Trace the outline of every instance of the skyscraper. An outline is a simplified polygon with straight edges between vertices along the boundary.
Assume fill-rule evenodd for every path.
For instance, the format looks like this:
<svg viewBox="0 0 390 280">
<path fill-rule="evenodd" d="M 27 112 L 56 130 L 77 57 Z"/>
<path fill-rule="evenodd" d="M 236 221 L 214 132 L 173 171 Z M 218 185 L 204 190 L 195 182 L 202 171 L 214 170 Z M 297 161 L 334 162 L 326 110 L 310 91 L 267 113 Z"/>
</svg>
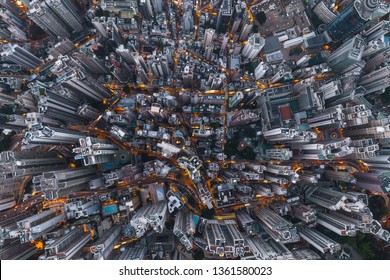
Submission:
<svg viewBox="0 0 390 280">
<path fill-rule="evenodd" d="M 207 45 L 206 44 L 205 49 L 204 56 L 206 60 L 210 60 L 211 59 L 214 47 L 215 46 L 211 43 Z"/>
<path fill-rule="evenodd" d="M 1 54 L 4 58 L 15 63 L 16 64 L 21 66 L 27 69 L 34 69 L 41 65 L 42 63 L 41 59 L 32 54 L 28 51 L 16 44 L 9 44 L 11 43 L 3 45 L 3 51 Z"/>
<path fill-rule="evenodd" d="M 253 25 L 253 24 L 248 16 L 247 16 L 243 19 L 242 24 L 240 35 L 238 40 L 240 41 L 244 41 L 248 39 L 248 36 L 252 29 Z"/>
<path fill-rule="evenodd" d="M 107 74 L 109 71 L 107 67 L 105 66 L 104 62 L 93 53 L 92 49 L 88 48 L 80 48 L 79 52 L 74 54 L 73 56 L 87 69 L 92 73 L 103 74 Z"/>
<path fill-rule="evenodd" d="M 47 144 L 45 145 L 53 144 L 59 144 L 57 145 L 64 144 L 62 145 L 71 144 L 76 144 L 79 138 L 85 135 L 79 131 L 61 128 L 52 128 L 45 126 L 38 130 L 30 130 L 26 132 L 24 137 L 22 141 L 25 144 Z"/>
<path fill-rule="evenodd" d="M 61 260 L 70 259 L 80 251 L 90 241 L 91 237 L 91 232 L 87 231 L 84 231 L 82 227 L 76 227 L 69 232 L 65 234 L 59 238 L 53 241 L 53 243 L 49 242 L 45 246 L 45 254 L 39 257 L 40 260 Z"/>
<path fill-rule="evenodd" d="M 331 1 L 323 0 L 319 2 L 313 10 L 313 11 L 318 17 L 321 21 L 327 24 L 337 18 L 338 12 L 331 7 L 331 4 L 335 4 Z"/>
<path fill-rule="evenodd" d="M 72 75 L 67 77 L 63 84 L 63 86 L 75 92 L 88 97 L 89 98 L 96 101 L 101 101 L 105 98 L 109 98 L 111 95 L 110 91 L 101 85 L 93 78 L 85 73 L 80 69 L 73 69 L 74 71 Z"/>
<path fill-rule="evenodd" d="M 77 159 L 83 159 L 84 165 L 86 166 L 109 162 L 114 160 L 114 158 L 119 151 L 119 147 L 110 141 L 91 137 L 79 138 L 80 147 L 74 148 L 73 152 L 77 154 L 75 157 Z"/>
<path fill-rule="evenodd" d="M 66 24 L 57 16 L 53 10 L 51 10 L 47 3 L 39 0 L 35 0 L 30 3 L 31 7 L 27 13 L 28 17 L 38 25 L 43 30 L 50 35 L 54 37 L 60 37 L 64 38 L 70 36 L 70 30 Z"/>
<path fill-rule="evenodd" d="M 45 0 L 45 1 L 49 7 L 53 10 L 58 17 L 60 19 L 72 30 L 76 32 L 78 32 L 82 31 L 83 27 L 81 19 L 82 18 L 78 13 L 77 9 L 76 8 L 70 0 Z"/>
<path fill-rule="evenodd" d="M 255 33 L 251 35 L 248 40 L 242 51 L 242 56 L 250 60 L 254 58 L 259 55 L 260 51 L 261 51 L 265 44 L 265 42 L 264 38 L 260 36 L 260 33 Z"/>
<path fill-rule="evenodd" d="M 22 12 L 21 11 L 18 7 L 13 1 L 9 0 L 0 0 L 0 7 L 2 7 L 6 9 L 14 14 L 18 14 Z"/>
<path fill-rule="evenodd" d="M 11 96 L 6 94 L 0 93 L 0 108 L 7 106 L 14 105 L 15 103 L 15 97 Z"/>
<path fill-rule="evenodd" d="M 334 72 L 338 73 L 342 72 L 355 65 L 357 65 L 362 62 L 361 58 L 365 47 L 365 42 L 364 38 L 360 35 L 356 35 L 356 36 L 347 41 L 331 54 L 328 58 L 328 63 L 331 67 Z"/>
<path fill-rule="evenodd" d="M 57 170 L 65 167 L 66 160 L 54 152 L 38 152 L 32 151 L 14 152 L 9 151 L 0 153 L 0 170 L 2 171 L 1 175 L 2 175 L 1 179 L 21 177 L 23 176 L 36 175 L 46 171 L 53 170 Z"/>
<path fill-rule="evenodd" d="M 9 115 L 0 113 L 0 129 L 8 129 L 16 131 L 20 131 L 26 128 L 25 118 L 23 116 L 17 115 Z"/>
<path fill-rule="evenodd" d="M 99 33 L 101 36 L 106 38 L 107 36 L 107 26 L 106 17 L 94 17 L 91 22 L 95 28 Z"/>
<path fill-rule="evenodd" d="M 91 167 L 83 167 L 79 168 L 70 168 L 61 170 L 46 172 L 41 175 L 35 176 L 33 180 L 34 187 L 36 191 L 42 192 L 47 200 L 54 200 L 63 197 L 67 196 L 68 194 L 83 190 L 89 188 L 89 182 L 97 178 L 97 172 L 95 168 Z"/>
<path fill-rule="evenodd" d="M 371 20 L 380 18 L 389 12 L 389 8 L 388 3 L 385 8 L 381 5 L 379 0 L 355 0 L 343 13 L 326 26 L 325 31 L 325 36 L 330 40 L 328 41 L 340 42 L 346 39 L 352 35 L 356 32 Z"/>
<path fill-rule="evenodd" d="M 205 32 L 203 43 L 203 47 L 207 46 L 208 45 L 213 42 L 215 35 L 215 30 L 210 28 L 208 29 L 206 29 Z"/>
<path fill-rule="evenodd" d="M 189 88 L 192 87 L 194 80 L 194 66 L 192 65 L 187 65 L 184 67 L 183 76 L 183 85 L 185 88 Z"/>
<path fill-rule="evenodd" d="M 282 243 L 287 243 L 296 242 L 300 239 L 296 228 L 293 224 L 282 217 L 267 207 L 254 211 L 255 216 L 260 220 L 260 223 L 263 227 L 271 236 L 275 241 Z"/>
<path fill-rule="evenodd" d="M 139 4 L 139 8 L 144 19 L 145 18 L 147 20 L 151 20 L 154 16 L 152 7 L 151 2 L 150 0 L 140 0 Z"/>
<path fill-rule="evenodd" d="M 219 33 L 225 33 L 227 30 L 229 26 L 230 19 L 233 13 L 232 0 L 223 0 L 222 4 L 221 5 L 217 19 L 216 30 Z"/>
<path fill-rule="evenodd" d="M 159 0 L 151 0 L 153 8 L 154 14 L 157 15 L 162 13 L 163 9 L 163 1 Z"/>
</svg>

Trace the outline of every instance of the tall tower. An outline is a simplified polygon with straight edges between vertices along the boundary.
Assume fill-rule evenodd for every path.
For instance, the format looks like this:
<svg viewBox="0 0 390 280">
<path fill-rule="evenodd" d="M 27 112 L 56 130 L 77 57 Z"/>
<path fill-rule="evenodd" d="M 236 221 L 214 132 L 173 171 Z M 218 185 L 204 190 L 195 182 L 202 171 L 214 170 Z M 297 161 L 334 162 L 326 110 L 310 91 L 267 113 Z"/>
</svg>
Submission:
<svg viewBox="0 0 390 280">
<path fill-rule="evenodd" d="M 14 44 L 7 44 L 3 46 L 3 51 L 1 54 L 2 56 L 18 65 L 22 66 L 23 68 L 30 69 L 34 69 L 38 67 L 38 66 L 42 64 L 42 61 L 37 57 L 32 54 L 28 51 L 18 45 Z"/>
<path fill-rule="evenodd" d="M 248 40 L 242 51 L 242 55 L 246 58 L 250 59 L 250 60 L 256 57 L 260 52 L 264 46 L 265 45 L 265 41 L 263 37 L 260 36 L 260 33 L 255 33 L 251 35 Z"/>
<path fill-rule="evenodd" d="M 110 72 L 109 71 L 102 60 L 96 56 L 90 48 L 80 48 L 79 52 L 75 53 L 73 56 L 87 69 L 92 73 L 102 74 L 106 74 Z"/>
<path fill-rule="evenodd" d="M 47 4 L 55 13 L 68 27 L 77 32 L 78 32 L 82 31 L 83 27 L 82 23 L 81 18 L 76 8 L 70 0 L 44 0 Z"/>
<path fill-rule="evenodd" d="M 33 151 L 28 151 L 18 152 L 6 151 L 1 153 L 0 154 L 0 167 L 1 173 L 0 180 L 5 179 L 14 178 L 32 175 L 37 175 L 43 172 L 47 171 L 56 170 L 66 167 L 66 162 L 65 158 L 60 157 L 57 153 L 53 152 Z"/>
<path fill-rule="evenodd" d="M 152 0 L 153 9 L 155 14 L 156 15 L 161 14 L 163 10 L 163 1 L 159 0 Z"/>
<path fill-rule="evenodd" d="M 95 179 L 98 177 L 96 168 L 90 167 L 82 167 L 80 168 L 71 168 L 60 170 L 46 172 L 41 175 L 35 176 L 33 180 L 34 187 L 36 191 L 42 192 L 47 200 L 52 200 L 67 196 L 68 194 L 83 190 L 88 189 L 90 181 Z"/>
<path fill-rule="evenodd" d="M 18 14 L 22 12 L 21 11 L 18 7 L 18 6 L 14 4 L 14 2 L 10 0 L 0 0 L 0 7 L 2 7 L 11 12 L 14 14 Z"/>
<path fill-rule="evenodd" d="M 99 164 L 113 161 L 119 151 L 119 147 L 110 141 L 91 137 L 86 137 L 84 138 L 80 138 L 79 141 L 80 147 L 74 148 L 72 152 L 76 153 L 75 159 L 83 159 L 84 165 L 87 166 Z"/>
<path fill-rule="evenodd" d="M 154 16 L 152 7 L 151 2 L 150 0 L 140 0 L 139 7 L 140 10 L 143 17 L 147 20 L 151 20 Z"/>
<path fill-rule="evenodd" d="M 345 40 L 356 32 L 371 20 L 377 19 L 383 16 L 389 12 L 389 5 L 381 4 L 379 0 L 355 0 L 343 13 L 326 26 L 325 31 L 325 36 L 330 40 L 328 41 L 339 42 Z"/>
<path fill-rule="evenodd" d="M 203 47 L 207 46 L 208 45 L 213 42 L 213 41 L 215 34 L 215 30 L 210 28 L 208 29 L 206 29 L 205 32 L 203 43 Z"/>
<path fill-rule="evenodd" d="M 186 88 L 188 88 L 192 87 L 194 78 L 194 66 L 192 65 L 187 65 L 184 67 L 183 76 L 183 86 Z"/>
<path fill-rule="evenodd" d="M 47 33 L 54 37 L 60 37 L 64 38 L 70 36 L 70 30 L 60 18 L 56 15 L 54 11 L 50 9 L 46 2 L 37 0 L 35 0 L 30 3 L 32 7 L 28 10 L 27 14 L 29 18 L 33 21 Z"/>
<path fill-rule="evenodd" d="M 365 47 L 365 40 L 360 34 L 349 40 L 341 46 L 328 57 L 328 63 L 331 67 L 334 72 L 339 73 L 356 64 L 361 62 L 362 55 Z"/>
<path fill-rule="evenodd" d="M 232 4 L 232 0 L 223 0 L 222 4 L 221 5 L 217 20 L 216 31 L 219 33 L 225 33 L 227 30 L 229 26 L 230 18 L 232 17 L 233 11 Z"/>
<path fill-rule="evenodd" d="M 243 19 L 242 24 L 241 32 L 240 34 L 239 41 L 245 41 L 248 37 L 248 36 L 252 29 L 253 25 L 253 24 L 248 16 L 247 16 Z"/>
<path fill-rule="evenodd" d="M 91 21 L 95 28 L 99 33 L 102 37 L 107 38 L 107 25 L 106 18 L 104 17 L 96 17 L 91 20 L 93 21 Z"/>
</svg>

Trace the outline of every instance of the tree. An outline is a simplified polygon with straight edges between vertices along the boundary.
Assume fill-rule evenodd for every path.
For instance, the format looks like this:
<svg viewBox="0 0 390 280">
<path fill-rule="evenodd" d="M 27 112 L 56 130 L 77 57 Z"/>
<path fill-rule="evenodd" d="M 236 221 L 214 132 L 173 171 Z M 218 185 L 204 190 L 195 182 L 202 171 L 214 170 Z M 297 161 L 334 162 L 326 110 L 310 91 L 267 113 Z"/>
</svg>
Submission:
<svg viewBox="0 0 390 280">
<path fill-rule="evenodd" d="M 260 11 L 257 15 L 256 13 L 256 18 L 260 25 L 263 25 L 266 21 L 267 20 L 266 15 L 262 10 L 261 13 Z"/>
<path fill-rule="evenodd" d="M 383 197 L 379 196 L 371 196 L 369 200 L 370 210 L 372 211 L 374 219 L 380 220 L 386 216 L 387 216 L 388 212 L 387 205 L 386 207 L 386 202 Z"/>
</svg>

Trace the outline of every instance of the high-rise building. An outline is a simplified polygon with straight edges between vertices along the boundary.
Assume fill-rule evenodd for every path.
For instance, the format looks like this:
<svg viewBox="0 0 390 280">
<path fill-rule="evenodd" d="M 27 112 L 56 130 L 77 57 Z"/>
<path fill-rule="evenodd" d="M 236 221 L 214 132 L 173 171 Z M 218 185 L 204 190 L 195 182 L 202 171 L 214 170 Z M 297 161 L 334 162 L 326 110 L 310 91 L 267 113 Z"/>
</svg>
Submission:
<svg viewBox="0 0 390 280">
<path fill-rule="evenodd" d="M 136 63 L 134 59 L 131 54 L 131 50 L 123 45 L 118 45 L 120 46 L 116 49 L 116 53 L 120 55 L 123 60 L 128 64 L 136 64 Z"/>
<path fill-rule="evenodd" d="M 321 0 L 313 10 L 313 12 L 317 15 L 320 20 L 326 24 L 330 23 L 331 22 L 336 19 L 339 13 L 334 9 L 335 5 L 334 1 L 328 0 Z"/>
<path fill-rule="evenodd" d="M 96 17 L 91 20 L 93 21 L 91 21 L 96 30 L 97 30 L 102 37 L 107 38 L 107 26 L 106 17 Z"/>
<path fill-rule="evenodd" d="M 355 177 L 357 181 L 356 184 L 359 188 L 371 191 L 372 192 L 378 192 L 388 194 L 390 194 L 390 181 L 387 177 L 380 173 L 368 173 L 356 172 L 358 173 L 354 173 L 354 177 Z M 389 165 L 390 164 L 385 161 L 381 164 Z"/>
<path fill-rule="evenodd" d="M 121 226 L 120 224 L 116 224 L 102 234 L 99 238 L 90 248 L 91 251 L 94 255 L 94 259 L 97 260 L 105 260 L 109 259 L 111 254 L 114 249 L 114 247 L 119 241 L 121 237 Z"/>
<path fill-rule="evenodd" d="M 94 165 L 108 162 L 113 161 L 114 158 L 119 151 L 119 147 L 110 141 L 91 137 L 86 137 L 84 138 L 80 138 L 79 141 L 80 147 L 74 148 L 73 152 L 77 154 L 75 157 L 77 159 L 82 159 L 85 166 Z"/>
<path fill-rule="evenodd" d="M 57 170 L 66 167 L 66 162 L 65 158 L 61 157 L 55 152 L 47 152 L 39 151 L 41 152 L 30 151 L 16 152 L 7 151 L 0 153 L 0 167 L 2 179 L 13 178 L 27 176 L 34 176 L 46 171 Z"/>
<path fill-rule="evenodd" d="M 277 258 L 277 254 L 273 249 L 262 237 L 258 236 L 254 237 L 252 237 L 245 239 L 248 243 L 250 250 L 254 256 L 255 259 L 260 260 L 276 260 Z"/>
<path fill-rule="evenodd" d="M 259 219 L 262 226 L 275 241 L 282 243 L 287 243 L 296 242 L 300 239 L 296 228 L 293 224 L 282 217 L 267 207 L 262 208 L 254 212 L 255 216 Z"/>
<path fill-rule="evenodd" d="M 349 7 L 345 9 L 343 13 L 327 25 L 325 29 L 325 36 L 327 36 L 329 40 L 336 42 L 341 42 L 343 41 L 352 35 L 365 25 L 372 20 L 377 19 L 383 16 L 389 12 L 388 4 L 382 4 L 377 0 L 355 0 Z"/>
<path fill-rule="evenodd" d="M 225 33 L 227 30 L 228 29 L 230 20 L 233 14 L 232 0 L 223 0 L 218 14 L 216 27 L 216 31 L 219 33 Z"/>
<path fill-rule="evenodd" d="M 90 181 L 97 178 L 97 173 L 96 168 L 82 167 L 80 168 L 72 168 L 42 173 L 42 175 L 34 176 L 33 181 L 34 187 L 36 191 L 42 192 L 47 200 L 54 200 L 82 190 L 88 189 Z"/>
<path fill-rule="evenodd" d="M 16 15 L 20 14 L 21 12 L 20 8 L 12 1 L 10 0 L 0 0 L 0 7 L 4 8 L 12 13 Z"/>
<path fill-rule="evenodd" d="M 39 257 L 40 260 L 66 260 L 70 259 L 83 249 L 83 248 L 91 239 L 91 231 L 84 231 L 82 227 L 76 227 L 69 232 L 65 234 L 51 243 L 51 242 L 44 247 L 45 254 Z"/>
<path fill-rule="evenodd" d="M 173 232 L 175 235 L 185 247 L 188 251 L 192 249 L 193 236 L 195 232 L 195 228 L 193 216 L 193 214 L 190 210 L 189 212 L 180 211 L 176 214 L 174 227 Z"/>
<path fill-rule="evenodd" d="M 3 51 L 1 54 L 4 58 L 5 59 L 10 61 L 27 69 L 34 69 L 41 65 L 42 63 L 41 59 L 32 54 L 28 51 L 20 46 L 16 44 L 9 44 L 11 43 L 3 45 Z"/>
<path fill-rule="evenodd" d="M 81 105 L 81 100 L 79 96 L 75 93 L 69 90 L 65 89 L 61 87 L 54 88 L 42 83 L 37 83 L 35 84 L 30 84 L 31 92 L 35 97 L 37 101 L 38 112 L 44 114 L 48 117 L 51 117 L 58 120 L 73 123 L 82 123 L 85 119 L 77 114 L 77 108 Z"/>
<path fill-rule="evenodd" d="M 9 115 L 0 113 L 0 129 L 9 129 L 15 131 L 21 131 L 27 127 L 27 125 L 25 122 L 25 117 L 18 115 L 12 114 L 14 115 Z"/>
<path fill-rule="evenodd" d="M 145 259 L 146 254 L 148 250 L 148 249 L 145 243 L 141 241 L 127 248 L 119 255 L 117 259 L 120 260 L 141 260 Z"/>
<path fill-rule="evenodd" d="M 366 30 L 361 34 L 366 37 L 366 41 L 369 42 L 377 39 L 382 37 L 384 35 L 388 34 L 390 31 L 390 21 L 386 20 L 383 20 L 372 26 Z"/>
<path fill-rule="evenodd" d="M 238 30 L 241 24 L 241 22 L 246 11 L 246 5 L 245 1 L 237 1 L 233 8 L 233 14 L 231 20 L 231 27 L 230 29 L 231 33 L 235 34 Z"/>
<path fill-rule="evenodd" d="M 338 215 L 337 217 L 335 212 L 327 213 L 320 212 L 316 215 L 318 216 L 317 221 L 318 224 L 323 226 L 332 231 L 342 236 L 355 236 L 356 234 L 356 224 L 347 219 L 342 217 L 344 215 Z"/>
<path fill-rule="evenodd" d="M 204 56 L 206 60 L 210 60 L 212 56 L 214 48 L 214 45 L 211 43 L 207 45 L 206 44 L 205 49 Z"/>
<path fill-rule="evenodd" d="M 158 204 L 149 204 L 141 208 L 135 213 L 130 222 L 133 227 L 138 238 L 142 236 L 150 226 L 157 232 L 161 233 L 163 231 L 168 212 L 167 207 L 167 202 L 161 202 Z"/>
<path fill-rule="evenodd" d="M 43 126 L 38 130 L 32 129 L 26 132 L 22 141 L 25 144 L 40 144 L 44 145 L 55 144 L 72 145 L 77 143 L 79 138 L 83 137 L 84 134 L 76 130 L 65 129 L 56 127 L 57 128 L 52 128 L 47 126 Z"/>
<path fill-rule="evenodd" d="M 214 39 L 215 35 L 215 30 L 210 28 L 208 29 L 206 29 L 205 32 L 203 43 L 203 47 L 204 47 L 212 43 Z"/>
<path fill-rule="evenodd" d="M 82 18 L 78 12 L 76 7 L 74 5 L 70 0 L 45 0 L 45 1 L 50 8 L 50 9 L 54 11 L 58 18 L 64 22 L 71 30 L 77 32 L 81 32 L 83 28 L 83 25 Z"/>
<path fill-rule="evenodd" d="M 276 73 L 272 76 L 270 80 L 271 84 L 273 84 L 279 82 L 287 81 L 293 79 L 292 69 L 285 63 L 280 63 Z"/>
<path fill-rule="evenodd" d="M 72 75 L 67 76 L 65 80 L 62 85 L 66 88 L 70 89 L 76 93 L 80 94 L 89 98 L 92 100 L 101 102 L 105 98 L 111 97 L 111 94 L 109 90 L 101 85 L 93 78 L 85 73 L 80 69 L 73 69 Z"/>
<path fill-rule="evenodd" d="M 111 44 L 115 47 L 121 44 L 122 44 L 123 39 L 118 27 L 116 23 L 116 19 L 112 17 L 108 17 L 107 20 L 107 36 Z"/>
<path fill-rule="evenodd" d="M 225 33 L 225 34 L 222 40 L 221 46 L 221 50 L 224 51 L 226 48 L 227 44 L 229 41 L 230 36 L 229 33 Z"/>
<path fill-rule="evenodd" d="M 258 63 L 260 64 L 255 68 L 255 72 L 254 73 L 255 77 L 257 80 L 262 79 L 265 75 L 269 68 L 268 64 L 266 64 L 266 63 L 262 61 L 262 62 Z"/>
<path fill-rule="evenodd" d="M 211 253 L 219 255 L 224 254 L 226 258 L 236 257 L 240 256 L 244 256 L 245 251 L 247 247 L 244 243 L 244 239 L 239 231 L 238 231 L 236 222 L 233 220 L 224 220 L 220 221 L 216 220 L 208 220 L 204 232 L 204 236 L 208 244 L 208 249 Z"/>
<path fill-rule="evenodd" d="M 51 36 L 56 37 L 60 37 L 65 38 L 70 36 L 70 30 L 68 26 L 64 23 L 48 5 L 45 1 L 39 0 L 35 0 L 30 3 L 31 7 L 27 13 L 28 17 L 38 25 L 43 30 Z"/>
<path fill-rule="evenodd" d="M 260 120 L 260 113 L 258 112 L 253 111 L 249 110 L 242 110 L 230 114 L 228 117 L 228 125 L 231 126 L 236 126 L 245 125 L 251 123 L 256 122 Z"/>
<path fill-rule="evenodd" d="M 154 16 L 153 10 L 152 8 L 151 1 L 149 0 L 140 0 L 139 4 L 139 8 L 144 19 L 145 18 L 147 20 L 151 20 Z"/>
<path fill-rule="evenodd" d="M 67 219 L 75 219 L 86 218 L 92 215 L 94 215 L 100 213 L 100 204 L 98 198 L 95 196 L 91 196 L 84 199 L 79 199 L 77 198 L 71 201 L 64 205 L 64 210 L 67 217 Z"/>
<path fill-rule="evenodd" d="M 242 24 L 240 35 L 238 39 L 239 41 L 243 41 L 247 40 L 250 32 L 251 32 L 253 25 L 253 24 L 248 16 L 247 16 L 243 19 Z M 246 13 L 245 15 L 247 15 Z"/>
<path fill-rule="evenodd" d="M 151 0 L 153 8 L 154 14 L 157 15 L 161 14 L 163 10 L 163 1 L 157 0 Z"/>
<path fill-rule="evenodd" d="M 138 13 L 138 5 L 137 0 L 102 0 L 100 3 L 102 10 L 112 12 L 119 12 L 123 10 L 130 13 L 130 14 L 134 14 L 134 15 Z"/>
<path fill-rule="evenodd" d="M 15 97 L 6 94 L 0 93 L 0 108 L 4 107 L 9 106 L 15 105 Z"/>
<path fill-rule="evenodd" d="M 192 11 L 193 10 L 189 9 L 184 12 L 182 19 L 182 27 L 185 32 L 192 32 L 194 29 L 194 21 Z"/>
<path fill-rule="evenodd" d="M 79 52 L 76 53 L 72 56 L 76 59 L 87 69 L 92 73 L 101 74 L 107 74 L 109 71 L 104 62 L 93 53 L 92 49 L 88 48 L 80 48 Z"/>
<path fill-rule="evenodd" d="M 54 57 L 57 57 L 61 55 L 65 55 L 69 54 L 77 49 L 73 42 L 66 38 L 65 38 L 56 43 L 51 45 L 47 50 L 48 53 Z"/>
<path fill-rule="evenodd" d="M 4 8 L 0 8 L 0 17 L 3 21 L 7 23 L 11 26 L 14 26 L 19 28 L 22 29 L 24 28 L 26 23 L 17 17 L 18 13 L 15 14 L 8 9 Z M 6 2 L 8 2 L 8 0 L 3 1 Z"/>
<path fill-rule="evenodd" d="M 283 148 L 279 148 L 281 149 L 266 149 L 266 157 L 267 159 L 288 160 L 291 158 L 292 158 L 292 151 L 289 149 Z"/>
<path fill-rule="evenodd" d="M 46 233 L 58 226 L 62 222 L 66 222 L 66 217 L 62 208 L 51 208 L 49 209 L 17 222 L 17 225 L 20 232 L 20 243 L 26 243 L 31 241 L 36 240 Z"/>
<path fill-rule="evenodd" d="M 361 35 L 357 35 L 346 42 L 341 46 L 333 52 L 331 54 L 328 58 L 328 63 L 334 72 L 339 73 L 344 71 L 353 66 L 358 65 L 362 62 L 362 57 L 365 46 L 365 39 Z"/>
<path fill-rule="evenodd" d="M 78 107 L 77 112 L 78 115 L 84 117 L 88 119 L 95 120 L 99 117 L 99 110 L 87 104 L 83 104 Z"/>
<path fill-rule="evenodd" d="M 186 88 L 190 88 L 193 86 L 194 80 L 194 67 L 191 63 L 190 65 L 186 65 L 184 68 L 183 74 L 183 86 Z"/>
<path fill-rule="evenodd" d="M 318 187 L 311 187 L 307 190 L 306 195 L 306 200 L 312 203 L 314 203 L 330 210 L 334 210 L 347 209 L 347 202 L 346 204 L 347 197 L 341 192 L 333 190 L 328 188 Z"/>
<path fill-rule="evenodd" d="M 334 254 L 338 253 L 341 249 L 341 245 L 337 243 L 325 235 L 312 228 L 304 227 L 299 232 L 300 237 L 324 254 L 329 253 Z"/>
<path fill-rule="evenodd" d="M 265 44 L 265 42 L 264 38 L 260 36 L 260 33 L 255 33 L 250 36 L 243 49 L 242 50 L 242 56 L 250 60 L 254 58 L 259 55 L 260 51 L 261 51 Z"/>
<path fill-rule="evenodd" d="M 384 66 L 365 75 L 361 77 L 359 81 L 359 85 L 363 87 L 365 89 L 364 94 L 370 94 L 376 92 L 380 93 L 385 91 L 386 88 L 390 86 L 390 66 Z"/>
</svg>

